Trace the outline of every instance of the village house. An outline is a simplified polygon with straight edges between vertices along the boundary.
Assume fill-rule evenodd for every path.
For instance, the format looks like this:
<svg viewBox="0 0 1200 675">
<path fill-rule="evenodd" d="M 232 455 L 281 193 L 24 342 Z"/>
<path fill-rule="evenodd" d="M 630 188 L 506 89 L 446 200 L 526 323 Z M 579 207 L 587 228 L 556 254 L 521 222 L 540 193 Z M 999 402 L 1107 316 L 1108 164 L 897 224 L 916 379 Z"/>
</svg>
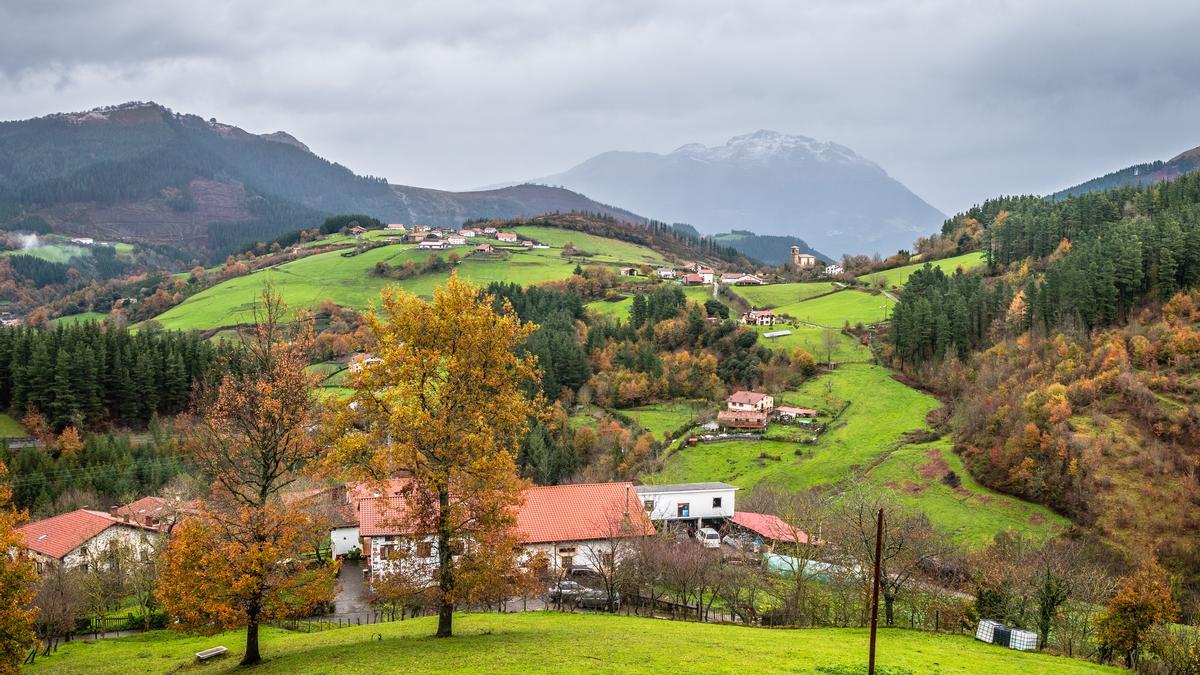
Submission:
<svg viewBox="0 0 1200 675">
<path fill-rule="evenodd" d="M 534 242 L 530 240 L 523 240 L 520 242 L 523 247 L 529 248 L 533 248 L 534 246 Z"/>
<path fill-rule="evenodd" d="M 405 231 L 406 229 L 405 225 L 398 223 L 388 223 L 385 229 L 391 231 Z"/>
<path fill-rule="evenodd" d="M 757 392 L 741 390 L 736 392 L 727 398 L 727 409 L 730 411 L 738 411 L 770 413 L 774 408 L 774 400 L 772 395 Z"/>
<path fill-rule="evenodd" d="M 746 313 L 741 316 L 741 323 L 746 325 L 765 326 L 771 326 L 775 324 L 776 320 L 776 315 L 772 312 L 768 310 L 753 310 Z"/>
<path fill-rule="evenodd" d="M 622 543 L 655 533 L 654 527 L 642 508 L 632 483 L 624 482 L 528 487 L 516 519 L 517 536 L 527 556 L 544 555 L 551 570 L 590 569 L 613 562 L 607 558 Z M 405 566 L 408 571 L 431 574 L 437 563 L 437 543 L 434 535 L 418 531 L 407 516 L 406 503 L 398 493 L 358 500 L 356 510 L 368 569 L 372 575 L 386 574 Z"/>
<path fill-rule="evenodd" d="M 56 563 L 68 568 L 76 568 L 86 573 L 95 563 L 96 558 L 114 545 L 124 545 L 146 556 L 162 534 L 157 526 L 144 524 L 135 519 L 128 519 L 100 511 L 81 509 L 20 526 L 16 531 L 23 537 L 23 546 L 35 561 L 40 573 L 46 564 Z"/>
<path fill-rule="evenodd" d="M 426 235 L 422 233 L 408 233 L 402 236 L 402 243 L 419 243 L 425 241 Z"/>
<path fill-rule="evenodd" d="M 791 525 L 775 515 L 741 511 L 734 514 L 729 518 L 726 533 L 751 544 L 753 552 L 758 553 L 764 546 L 768 552 L 773 552 L 777 545 L 809 544 L 810 540 L 809 534 Z"/>
<path fill-rule="evenodd" d="M 413 228 L 418 232 L 429 233 L 433 228 L 427 225 L 417 225 Z"/>
<path fill-rule="evenodd" d="M 483 234 L 486 236 L 495 236 L 498 232 L 497 228 L 493 227 L 487 227 L 483 229 Z"/>
<path fill-rule="evenodd" d="M 157 528 L 162 531 L 169 532 L 178 521 L 181 516 L 194 511 L 195 505 L 194 501 L 183 501 L 156 496 L 146 496 L 128 504 L 110 509 L 110 515 L 127 522 L 136 522 L 143 525 Z"/>
<path fill-rule="evenodd" d="M 735 514 L 735 493 L 740 488 L 723 482 L 694 483 L 659 485 L 643 485 L 636 488 L 644 512 L 655 522 L 692 521 L 695 526 L 719 525 Z"/>
<path fill-rule="evenodd" d="M 738 285 L 763 285 L 764 281 L 756 275 L 741 273 L 723 273 L 720 278 L 722 283 Z"/>
<path fill-rule="evenodd" d="M 427 239 L 419 244 L 417 248 L 424 250 L 445 250 L 450 248 L 451 246 L 450 242 L 445 240 L 431 239 Z"/>
<path fill-rule="evenodd" d="M 764 412 L 748 410 L 723 410 L 718 412 L 717 421 L 719 427 L 727 429 L 738 429 L 761 430 L 766 428 L 768 414 Z"/>
<path fill-rule="evenodd" d="M 685 285 L 700 285 L 705 283 L 703 278 L 701 275 L 694 273 L 683 274 L 682 281 Z"/>
<path fill-rule="evenodd" d="M 494 247 L 491 244 L 485 243 L 481 243 L 475 247 L 474 252 L 484 254 L 491 253 L 494 251 Z"/>
<path fill-rule="evenodd" d="M 672 268 L 659 268 L 655 271 L 659 277 L 663 279 L 670 279 L 672 280 L 676 278 L 676 271 Z"/>
<path fill-rule="evenodd" d="M 705 284 L 712 284 L 715 277 L 715 272 L 711 269 L 702 267 L 697 270 L 696 274 L 701 278 L 701 282 Z"/>
<path fill-rule="evenodd" d="M 844 273 L 844 269 L 842 265 L 836 264 L 831 264 L 825 267 L 825 274 L 831 276 L 836 276 L 840 275 Z"/>
<path fill-rule="evenodd" d="M 358 225 L 349 228 L 349 233 L 354 236 L 359 236 L 367 232 L 367 229 Z"/>
<path fill-rule="evenodd" d="M 446 242 L 453 246 L 460 246 L 466 244 L 466 237 L 461 235 L 448 235 L 446 238 Z"/>
<path fill-rule="evenodd" d="M 95 243 L 93 238 L 89 237 L 76 237 L 70 239 L 71 243 L 87 246 L 91 246 Z"/>
<path fill-rule="evenodd" d="M 382 360 L 371 353 L 358 353 L 351 356 L 348 363 L 348 370 L 352 373 L 357 373 L 370 366 L 377 363 L 382 363 Z"/>
<path fill-rule="evenodd" d="M 619 269 L 619 274 L 622 276 L 639 276 L 640 273 L 637 267 L 623 267 Z"/>
<path fill-rule="evenodd" d="M 472 238 L 478 235 L 475 229 L 465 228 L 460 231 L 460 235 L 467 238 Z"/>
<path fill-rule="evenodd" d="M 505 232 L 497 232 L 496 235 L 496 239 L 500 241 L 507 242 L 517 242 L 518 238 L 517 234 L 513 233 Z"/>
</svg>

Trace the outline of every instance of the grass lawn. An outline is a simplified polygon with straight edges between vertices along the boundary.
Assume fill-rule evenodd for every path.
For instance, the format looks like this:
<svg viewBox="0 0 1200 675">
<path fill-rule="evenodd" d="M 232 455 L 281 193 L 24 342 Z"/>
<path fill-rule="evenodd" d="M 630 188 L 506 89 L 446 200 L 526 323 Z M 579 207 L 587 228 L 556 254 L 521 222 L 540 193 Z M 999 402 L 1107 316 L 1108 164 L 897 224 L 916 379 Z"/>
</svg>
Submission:
<svg viewBox="0 0 1200 675">
<path fill-rule="evenodd" d="M 102 321 L 108 317 L 108 314 L 100 312 L 89 311 L 60 317 L 54 320 L 54 324 L 71 325 L 79 323 L 84 323 L 92 321 Z"/>
<path fill-rule="evenodd" d="M 772 309 L 790 305 L 823 293 L 830 292 L 836 288 L 828 282 L 811 282 L 809 283 L 797 283 L 775 284 L 756 286 L 732 286 L 733 291 L 759 309 Z"/>
<path fill-rule="evenodd" d="M 598 314 L 609 316 L 623 320 L 628 320 L 630 311 L 632 304 L 632 297 L 628 296 L 612 301 L 605 299 L 595 301 L 585 304 L 586 308 Z"/>
<path fill-rule="evenodd" d="M 551 249 L 542 249 L 541 252 L 552 252 L 554 256 L 559 256 L 564 245 L 568 242 L 573 243 L 578 250 L 588 253 L 595 254 L 585 259 L 597 263 L 624 263 L 630 265 L 648 264 L 654 266 L 667 265 L 666 259 L 654 250 L 639 245 L 580 232 L 558 228 L 539 226 L 520 226 L 511 230 L 524 237 L 548 245 Z"/>
<path fill-rule="evenodd" d="M 0 438 L 27 437 L 29 433 L 21 423 L 11 416 L 5 413 L 0 413 Z"/>
<path fill-rule="evenodd" d="M 933 397 L 893 380 L 888 369 L 866 364 L 848 364 L 806 382 L 798 389 L 777 395 L 777 403 L 835 412 L 848 400 L 850 405 L 813 446 L 787 440 L 789 435 L 778 430 L 796 430 L 792 437 L 804 434 L 795 427 L 772 426 L 772 434 L 780 440 L 753 441 L 743 440 L 704 443 L 682 448 L 668 457 L 660 471 L 640 477 L 647 483 L 725 481 L 746 489 L 765 481 L 794 491 L 824 486 L 853 487 L 867 482 L 893 492 L 899 501 L 925 513 L 936 528 L 969 545 L 983 544 L 1000 531 L 1018 531 L 1042 540 L 1067 522 L 1046 509 L 983 488 L 972 480 L 959 459 L 947 450 L 941 453 L 946 466 L 937 473 L 931 465 L 931 448 L 944 448 L 946 444 L 904 445 L 904 433 L 926 428 L 925 416 L 940 405 Z M 942 474 L 952 469 L 963 482 L 958 490 L 940 483 Z"/>
<path fill-rule="evenodd" d="M 257 673 L 503 672 L 748 672 L 865 673 L 868 645 L 867 629 L 814 629 L 778 630 L 606 615 L 531 612 L 516 614 L 458 614 L 455 618 L 455 639 L 434 639 L 435 617 L 306 634 L 264 628 L 260 634 L 264 663 L 253 670 Z M 164 631 L 156 631 L 128 638 L 64 643 L 54 655 L 38 659 L 28 672 L 112 674 L 187 672 L 234 672 L 242 650 L 243 636 L 238 631 L 209 637 L 183 637 Z M 1117 673 L 1116 669 L 1051 655 L 1026 653 L 981 643 L 968 636 L 932 634 L 900 629 L 880 629 L 878 649 L 879 671 L 890 675 L 924 673 Z M 227 645 L 230 656 L 205 666 L 193 665 L 195 652 L 214 645 Z"/>
<path fill-rule="evenodd" d="M 914 271 L 923 267 L 924 263 L 916 263 L 860 277 L 860 280 L 865 281 L 873 285 L 880 279 L 886 279 L 888 287 L 900 287 L 904 284 Z M 984 253 L 980 251 L 965 254 L 932 262 L 933 266 L 940 268 L 947 274 L 951 274 L 960 266 L 965 269 L 969 269 L 983 265 L 984 261 Z"/>
<path fill-rule="evenodd" d="M 698 303 L 702 305 L 707 301 L 713 298 L 712 285 L 699 285 L 697 286 L 689 286 L 683 287 L 684 295 L 690 300 Z"/>
<path fill-rule="evenodd" d="M 882 321 L 885 317 L 885 309 L 888 316 L 894 303 L 885 296 L 852 290 L 844 290 L 833 294 L 780 307 L 773 310 L 804 322 L 830 327 L 841 328 L 847 321 L 851 326 L 858 323 L 871 324 Z"/>
<path fill-rule="evenodd" d="M 866 478 L 872 484 L 888 488 L 894 492 L 898 501 L 923 511 L 941 530 L 950 534 L 957 543 L 972 547 L 983 546 L 989 543 L 997 532 L 1015 528 L 1038 541 L 1046 540 L 1070 526 L 1070 521 L 1047 508 L 1000 494 L 978 484 L 965 469 L 960 458 L 943 442 L 905 446 L 893 452 L 882 462 L 869 471 Z M 948 472 L 952 472 L 962 481 L 958 487 L 952 488 L 941 480 Z"/>
<path fill-rule="evenodd" d="M 69 244 L 51 243 L 33 248 L 8 251 L 4 252 L 5 255 L 27 255 L 51 262 L 66 264 L 71 258 L 91 256 L 91 251 L 86 247 Z"/>
<path fill-rule="evenodd" d="M 841 333 L 840 329 L 824 328 L 802 325 L 796 326 L 778 325 L 773 327 L 753 326 L 747 327 L 760 334 L 759 342 L 767 347 L 790 351 L 799 347 L 806 350 L 822 363 L 826 361 L 825 337 L 826 333 L 831 333 L 838 339 L 832 354 L 833 363 L 869 360 L 871 356 L 870 350 L 851 337 Z M 760 337 L 768 332 L 776 332 L 782 330 L 792 331 L 790 335 L 772 338 Z"/>
<path fill-rule="evenodd" d="M 671 401 L 632 408 L 619 410 L 620 412 L 634 420 L 641 427 L 654 434 L 655 438 L 660 441 L 670 440 L 665 436 L 685 425 L 696 420 L 699 412 L 704 408 L 703 404 L 695 405 L 686 401 Z"/>
<path fill-rule="evenodd" d="M 434 289 L 449 277 L 449 273 L 428 274 L 402 281 L 373 276 L 370 270 L 380 261 L 395 265 L 426 260 L 431 254 L 409 245 L 388 245 L 346 258 L 340 250 L 313 255 L 223 282 L 197 294 L 155 318 L 167 329 L 204 329 L 247 321 L 252 307 L 264 283 L 272 281 L 293 309 L 313 306 L 326 298 L 340 305 L 364 309 L 377 300 L 380 292 L 385 286 L 396 285 L 422 297 L 430 297 Z M 491 258 L 465 257 L 457 269 L 461 276 L 482 286 L 497 280 L 525 285 L 564 278 L 572 273 L 576 263 L 560 257 L 561 248 L 514 251 L 506 256 Z M 616 261 L 619 256 L 629 256 L 621 262 L 632 264 L 663 262 L 661 256 L 650 249 L 632 244 L 551 228 L 527 228 L 538 231 L 537 238 L 561 235 L 585 249 L 599 252 L 598 262 Z M 465 256 L 470 250 L 462 247 L 450 250 Z"/>
</svg>

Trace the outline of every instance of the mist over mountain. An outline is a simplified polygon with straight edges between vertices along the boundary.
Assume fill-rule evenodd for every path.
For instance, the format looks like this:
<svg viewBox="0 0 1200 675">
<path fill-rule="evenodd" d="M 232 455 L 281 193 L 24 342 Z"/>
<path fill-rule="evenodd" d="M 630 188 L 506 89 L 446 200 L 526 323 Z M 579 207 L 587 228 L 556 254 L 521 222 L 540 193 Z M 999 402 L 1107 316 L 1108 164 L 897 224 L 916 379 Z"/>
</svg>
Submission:
<svg viewBox="0 0 1200 675">
<path fill-rule="evenodd" d="M 247 242 L 268 241 L 287 231 L 315 226 L 332 213 L 365 213 L 389 222 L 457 226 L 467 219 L 520 217 L 571 211 L 605 214 L 638 224 L 646 221 L 638 215 L 595 202 L 565 189 L 531 185 L 462 193 L 391 184 L 382 178 L 358 175 L 348 168 L 315 155 L 304 143 L 284 131 L 258 135 L 213 119 L 176 112 L 153 102 L 133 102 L 79 113 L 59 113 L 33 119 L 0 123 L 0 227 L 37 217 L 59 233 L 169 245 L 219 259 Z"/>
<path fill-rule="evenodd" d="M 910 247 L 915 238 L 936 231 L 946 216 L 886 173 L 882 168 L 843 145 L 765 130 L 734 137 L 723 145 L 710 147 L 693 142 L 668 153 L 613 151 L 595 156 L 566 171 L 533 181 L 550 185 L 560 185 L 606 203 L 614 203 L 650 217 L 669 222 L 688 222 L 707 234 L 740 229 L 764 235 L 793 236 L 828 254 L 890 252 Z"/>
<path fill-rule="evenodd" d="M 1159 182 L 1173 180 L 1186 173 L 1200 169 L 1200 146 L 1181 153 L 1166 161 L 1159 160 L 1152 162 L 1133 165 L 1054 193 L 1051 198 L 1056 200 L 1063 199 L 1069 196 L 1095 192 L 1128 185 L 1147 185 Z"/>
</svg>

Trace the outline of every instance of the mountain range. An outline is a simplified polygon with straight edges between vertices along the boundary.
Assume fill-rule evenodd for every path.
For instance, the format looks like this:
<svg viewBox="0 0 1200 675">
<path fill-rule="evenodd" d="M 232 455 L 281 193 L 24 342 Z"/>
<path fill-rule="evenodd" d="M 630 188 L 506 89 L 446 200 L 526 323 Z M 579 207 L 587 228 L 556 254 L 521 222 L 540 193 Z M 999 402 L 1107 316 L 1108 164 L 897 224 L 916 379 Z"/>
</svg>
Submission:
<svg viewBox="0 0 1200 675">
<path fill-rule="evenodd" d="M 253 134 L 235 126 L 189 114 L 176 113 L 154 102 L 135 102 L 78 113 L 61 113 L 33 119 L 0 123 L 0 225 L 12 226 L 35 217 L 60 233 L 168 245 L 187 250 L 198 250 L 218 259 L 248 242 L 269 240 L 284 232 L 317 225 L 331 213 L 366 213 L 389 222 L 457 226 L 467 219 L 518 217 L 572 211 L 602 214 L 635 223 L 645 223 L 641 216 L 591 200 L 569 190 L 537 185 L 518 185 L 500 189 L 463 193 L 392 184 L 380 178 L 363 176 L 314 154 L 305 144 L 285 132 Z"/>
<path fill-rule="evenodd" d="M 885 172 L 881 167 L 840 144 L 766 130 L 734 137 L 719 147 L 692 143 L 667 153 L 613 151 L 597 155 L 559 174 L 538 178 L 533 183 L 559 185 L 659 220 L 688 223 L 707 234 L 739 229 L 761 234 L 796 237 L 829 254 L 878 252 L 885 255 L 910 246 L 916 238 L 936 230 L 946 217 Z"/>
<path fill-rule="evenodd" d="M 1129 185 L 1144 185 L 1176 179 L 1186 173 L 1200 169 L 1200 145 L 1179 154 L 1168 160 L 1133 165 L 1060 191 L 1053 194 L 1051 198 L 1056 200 L 1075 195 Z"/>
</svg>

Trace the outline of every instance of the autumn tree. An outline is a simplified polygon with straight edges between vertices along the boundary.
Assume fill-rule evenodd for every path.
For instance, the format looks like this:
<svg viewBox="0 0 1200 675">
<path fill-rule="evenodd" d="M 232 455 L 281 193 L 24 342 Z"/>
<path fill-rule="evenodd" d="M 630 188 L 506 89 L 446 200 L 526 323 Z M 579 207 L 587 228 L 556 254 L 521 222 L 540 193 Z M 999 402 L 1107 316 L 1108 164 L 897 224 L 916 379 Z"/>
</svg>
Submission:
<svg viewBox="0 0 1200 675">
<path fill-rule="evenodd" d="M 301 563 L 307 532 L 314 526 L 306 512 L 284 506 L 280 495 L 319 454 L 320 446 L 310 430 L 317 422 L 316 404 L 305 368 L 308 348 L 312 340 L 311 326 L 303 321 L 285 326 L 286 307 L 279 295 L 267 287 L 255 309 L 255 323 L 243 346 L 242 367 L 225 375 L 211 390 L 200 393 L 196 418 L 184 447 L 200 473 L 212 482 L 207 495 L 198 502 L 197 513 L 177 526 L 163 560 L 159 597 L 171 616 L 186 628 L 209 631 L 246 626 L 246 651 L 241 664 L 250 665 L 261 661 L 257 629 L 263 620 L 308 612 L 331 598 L 336 564 Z"/>
<path fill-rule="evenodd" d="M 38 610 L 29 607 L 36 591 L 34 563 L 22 555 L 0 555 L 0 673 L 15 673 L 25 653 L 35 641 L 34 622 Z M 6 551 L 19 551 L 23 545 L 23 537 L 14 529 L 23 519 L 23 515 L 7 507 L 12 495 L 7 483 L 7 469 L 0 463 L 0 524 L 0 545 Z"/>
<path fill-rule="evenodd" d="M 1142 644 L 1151 630 L 1157 626 L 1173 621 L 1176 617 L 1177 609 L 1164 570 L 1155 562 L 1149 562 L 1130 575 L 1122 579 L 1120 589 L 1098 620 L 1099 636 L 1102 647 L 1109 656 L 1121 656 L 1129 668 L 1136 667 Z"/>
<path fill-rule="evenodd" d="M 368 318 L 379 361 L 354 376 L 352 394 L 336 406 L 326 429 L 334 447 L 328 465 L 355 478 L 383 479 L 405 472 L 410 478 L 403 491 L 405 525 L 411 530 L 433 534 L 436 540 L 436 597 L 439 608 L 438 637 L 451 637 L 454 605 L 469 601 L 494 579 L 509 576 L 517 563 L 513 527 L 524 484 L 519 480 L 514 459 L 530 420 L 540 412 L 541 402 L 526 396 L 538 376 L 533 355 L 517 356 L 516 349 L 537 327 L 521 321 L 506 305 L 497 310 L 492 297 L 454 275 L 435 291 L 431 304 L 396 288 L 383 291 L 381 308 Z"/>
</svg>

